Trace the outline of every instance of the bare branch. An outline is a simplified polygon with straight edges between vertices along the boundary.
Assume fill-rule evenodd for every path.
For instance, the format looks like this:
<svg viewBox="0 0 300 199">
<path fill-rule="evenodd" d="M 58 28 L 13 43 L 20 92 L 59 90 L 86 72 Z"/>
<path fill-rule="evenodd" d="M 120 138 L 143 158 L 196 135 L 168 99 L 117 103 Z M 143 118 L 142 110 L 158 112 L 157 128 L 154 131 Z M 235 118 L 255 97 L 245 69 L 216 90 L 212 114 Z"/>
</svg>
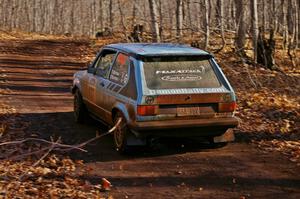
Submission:
<svg viewBox="0 0 300 199">
<path fill-rule="evenodd" d="M 63 151 L 78 150 L 83 152 L 87 152 L 87 150 L 83 149 L 83 147 L 90 143 L 107 135 L 113 132 L 121 123 L 122 119 L 120 118 L 117 122 L 110 130 L 105 133 L 88 140 L 79 144 L 74 145 L 60 144 L 61 138 L 54 142 L 53 140 L 51 141 L 35 138 L 28 138 L 23 140 L 7 142 L 0 143 L 0 146 L 15 145 L 22 144 L 29 141 L 41 142 L 46 143 L 51 145 L 46 147 L 45 147 L 39 150 L 30 152 L 28 153 L 22 154 L 7 158 L 8 159 L 17 159 L 26 157 L 32 155 L 38 154 L 42 152 L 47 151 L 34 165 L 38 165 L 42 159 L 43 160 L 51 151 Z"/>
</svg>

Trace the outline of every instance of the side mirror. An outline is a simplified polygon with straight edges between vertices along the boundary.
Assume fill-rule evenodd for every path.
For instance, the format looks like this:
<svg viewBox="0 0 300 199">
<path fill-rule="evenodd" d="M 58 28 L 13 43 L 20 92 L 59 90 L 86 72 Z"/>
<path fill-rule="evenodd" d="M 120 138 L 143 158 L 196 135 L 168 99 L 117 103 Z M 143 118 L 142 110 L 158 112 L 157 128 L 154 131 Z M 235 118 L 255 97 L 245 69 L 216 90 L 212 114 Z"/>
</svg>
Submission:
<svg viewBox="0 0 300 199">
<path fill-rule="evenodd" d="M 94 74 L 96 71 L 95 67 L 94 69 L 91 65 L 89 65 L 87 70 L 89 74 L 90 73 Z"/>
</svg>

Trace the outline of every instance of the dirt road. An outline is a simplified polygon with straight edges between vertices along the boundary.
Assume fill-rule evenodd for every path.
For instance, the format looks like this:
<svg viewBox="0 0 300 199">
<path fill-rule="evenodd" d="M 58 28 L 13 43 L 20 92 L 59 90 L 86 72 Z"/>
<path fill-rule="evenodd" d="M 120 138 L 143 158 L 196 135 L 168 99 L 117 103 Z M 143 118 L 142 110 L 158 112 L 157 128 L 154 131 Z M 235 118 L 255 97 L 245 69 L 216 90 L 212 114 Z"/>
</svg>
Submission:
<svg viewBox="0 0 300 199">
<path fill-rule="evenodd" d="M 155 149 L 138 152 L 130 156 L 121 156 L 113 150 L 112 138 L 108 136 L 88 146 L 88 153 L 73 152 L 69 154 L 73 159 L 83 159 L 89 172 L 80 177 L 94 183 L 99 183 L 102 177 L 109 179 L 113 185 L 112 191 L 103 194 L 111 195 L 115 198 L 296 198 L 300 198 L 300 169 L 295 164 L 290 162 L 277 152 L 268 153 L 261 151 L 253 144 L 245 142 L 240 139 L 224 147 L 215 149 L 195 140 L 162 140 Z M 14 107 L 19 114 L 17 121 L 21 123 L 30 123 L 26 129 L 28 135 L 33 135 L 47 139 L 51 136 L 61 136 L 64 143 L 77 143 L 94 137 L 96 129 L 106 130 L 104 126 L 94 122 L 89 125 L 79 125 L 74 123 L 72 111 L 72 96 L 69 92 L 73 72 L 85 66 L 87 53 L 90 49 L 87 41 L 73 41 L 65 40 L 49 41 L 35 40 L 19 41 L 0 41 L 0 89 L 7 89 L 6 94 L 1 96 L 0 100 L 5 102 Z"/>
</svg>

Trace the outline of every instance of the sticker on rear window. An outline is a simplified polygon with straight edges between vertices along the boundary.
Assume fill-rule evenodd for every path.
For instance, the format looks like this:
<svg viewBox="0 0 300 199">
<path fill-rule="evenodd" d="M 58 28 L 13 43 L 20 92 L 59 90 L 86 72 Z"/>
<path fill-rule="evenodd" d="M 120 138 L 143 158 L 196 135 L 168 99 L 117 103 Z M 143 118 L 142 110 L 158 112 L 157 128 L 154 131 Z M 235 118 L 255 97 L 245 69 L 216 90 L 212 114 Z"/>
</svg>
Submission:
<svg viewBox="0 0 300 199">
<path fill-rule="evenodd" d="M 197 75 L 168 75 L 166 76 L 162 76 L 160 79 L 164 81 L 197 81 L 202 79 L 201 76 Z"/>
<path fill-rule="evenodd" d="M 182 74 L 189 73 L 187 74 L 200 73 L 205 73 L 205 67 L 203 66 L 199 66 L 198 65 L 199 69 L 190 69 L 186 70 L 188 69 L 171 70 L 156 70 L 156 74 Z"/>
<path fill-rule="evenodd" d="M 201 75 L 199 74 L 203 74 L 205 73 L 205 69 L 203 66 L 199 66 L 199 69 L 192 69 L 186 70 L 188 69 L 172 70 L 156 70 L 155 74 L 158 75 L 163 75 L 159 77 L 161 78 L 160 79 L 164 81 L 198 81 L 202 79 Z"/>
<path fill-rule="evenodd" d="M 173 58 L 169 60 L 157 60 L 153 59 L 149 61 L 145 61 L 143 64 L 145 77 L 147 86 L 150 89 L 170 89 L 193 88 L 216 88 L 221 86 L 221 85 L 213 69 L 213 65 L 211 64 L 209 60 L 202 60 L 192 59 L 184 57 L 179 58 L 175 60 Z"/>
</svg>

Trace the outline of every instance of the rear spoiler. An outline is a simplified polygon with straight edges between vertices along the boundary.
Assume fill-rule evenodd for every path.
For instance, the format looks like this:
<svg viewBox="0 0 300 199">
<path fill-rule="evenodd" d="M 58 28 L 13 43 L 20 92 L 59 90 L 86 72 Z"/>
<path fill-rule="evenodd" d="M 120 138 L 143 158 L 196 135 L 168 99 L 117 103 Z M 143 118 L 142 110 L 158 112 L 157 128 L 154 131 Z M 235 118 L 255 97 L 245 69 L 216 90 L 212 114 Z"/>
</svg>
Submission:
<svg viewBox="0 0 300 199">
<path fill-rule="evenodd" d="M 173 58 L 176 59 L 180 57 L 185 57 L 192 60 L 197 59 L 201 60 L 205 60 L 213 58 L 214 56 L 210 54 L 194 55 L 196 54 L 153 54 L 145 55 L 133 54 L 130 56 L 134 57 L 139 60 L 146 61 L 150 61 L 152 59 L 157 58 L 168 59 L 168 60 Z"/>
</svg>

